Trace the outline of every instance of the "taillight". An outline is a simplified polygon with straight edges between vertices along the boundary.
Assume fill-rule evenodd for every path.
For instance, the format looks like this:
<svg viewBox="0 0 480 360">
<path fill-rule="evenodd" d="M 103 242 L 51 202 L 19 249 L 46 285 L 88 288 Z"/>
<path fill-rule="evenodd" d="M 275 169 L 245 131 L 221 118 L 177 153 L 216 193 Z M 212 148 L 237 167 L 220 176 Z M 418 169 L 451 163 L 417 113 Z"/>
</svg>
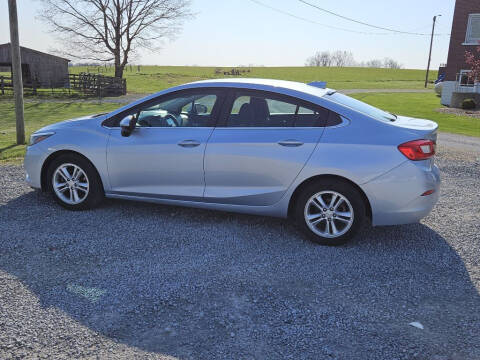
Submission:
<svg viewBox="0 0 480 360">
<path fill-rule="evenodd" d="M 434 141 L 428 140 L 415 140 L 399 145 L 398 147 L 399 151 L 409 159 L 415 161 L 423 160 L 428 159 L 435 155 L 435 149 L 436 145 Z"/>
</svg>

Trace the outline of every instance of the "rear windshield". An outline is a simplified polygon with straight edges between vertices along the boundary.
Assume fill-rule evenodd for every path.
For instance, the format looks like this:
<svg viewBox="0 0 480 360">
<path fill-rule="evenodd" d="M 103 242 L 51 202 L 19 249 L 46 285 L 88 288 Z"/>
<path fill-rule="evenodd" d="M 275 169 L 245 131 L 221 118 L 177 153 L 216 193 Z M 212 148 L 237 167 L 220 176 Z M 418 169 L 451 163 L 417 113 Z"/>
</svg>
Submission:
<svg viewBox="0 0 480 360">
<path fill-rule="evenodd" d="M 348 96 L 336 92 L 328 96 L 328 98 L 337 103 L 353 109 L 364 114 L 381 121 L 391 122 L 396 120 L 397 116 L 395 115 L 372 106 Z"/>
</svg>

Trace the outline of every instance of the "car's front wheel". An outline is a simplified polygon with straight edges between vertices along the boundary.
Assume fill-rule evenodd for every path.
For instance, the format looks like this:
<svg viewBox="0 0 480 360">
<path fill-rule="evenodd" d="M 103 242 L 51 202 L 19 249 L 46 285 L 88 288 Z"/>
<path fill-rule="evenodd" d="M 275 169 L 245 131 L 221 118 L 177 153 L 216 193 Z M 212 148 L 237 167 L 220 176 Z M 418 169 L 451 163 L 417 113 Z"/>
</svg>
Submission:
<svg viewBox="0 0 480 360">
<path fill-rule="evenodd" d="M 315 242 L 324 245 L 336 246 L 344 244 L 352 238 L 361 226 L 365 218 L 365 204 L 362 196 L 356 188 L 347 182 L 342 181 L 334 178 L 327 178 L 308 185 L 302 190 L 296 202 L 295 211 L 296 221 L 304 232 Z"/>
<path fill-rule="evenodd" d="M 102 184 L 98 174 L 92 164 L 81 156 L 73 154 L 68 154 L 57 157 L 50 165 L 47 174 L 50 189 L 56 201 L 64 207 L 70 210 L 83 210 L 92 208 L 96 206 L 100 203 L 104 196 Z"/>
</svg>

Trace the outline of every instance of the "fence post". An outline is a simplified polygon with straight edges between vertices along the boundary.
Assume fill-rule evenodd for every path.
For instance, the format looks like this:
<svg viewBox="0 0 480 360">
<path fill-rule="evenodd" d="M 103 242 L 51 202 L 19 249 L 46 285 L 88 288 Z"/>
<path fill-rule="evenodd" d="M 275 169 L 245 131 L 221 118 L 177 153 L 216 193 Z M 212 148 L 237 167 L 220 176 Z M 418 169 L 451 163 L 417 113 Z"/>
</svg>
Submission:
<svg viewBox="0 0 480 360">
<path fill-rule="evenodd" d="M 1 83 L 0 87 L 1 85 L 1 91 L 3 96 L 5 94 L 4 89 L 4 77 L 2 76 L 0 77 L 1 81 Z"/>
<path fill-rule="evenodd" d="M 100 78 L 101 77 L 97 76 L 95 81 L 97 90 L 97 95 L 99 98 L 100 100 L 101 96 L 101 89 Z"/>
</svg>

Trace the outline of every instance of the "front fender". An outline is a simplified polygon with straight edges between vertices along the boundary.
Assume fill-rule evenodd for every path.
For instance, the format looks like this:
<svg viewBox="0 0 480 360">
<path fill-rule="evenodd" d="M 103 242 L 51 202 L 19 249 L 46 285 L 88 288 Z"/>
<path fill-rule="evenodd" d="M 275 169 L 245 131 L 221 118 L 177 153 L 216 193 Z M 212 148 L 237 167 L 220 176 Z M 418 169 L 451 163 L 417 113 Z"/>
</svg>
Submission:
<svg viewBox="0 0 480 360">
<path fill-rule="evenodd" d="M 107 144 L 110 130 L 99 126 L 96 128 L 78 128 L 58 129 L 56 133 L 48 139 L 33 146 L 28 147 L 24 163 L 27 174 L 27 182 L 33 187 L 40 188 L 42 172 L 51 159 L 59 152 L 68 151 L 76 152 L 89 160 L 97 170 L 102 181 L 105 191 L 109 191 L 110 187 L 107 168 L 106 153 Z"/>
</svg>

